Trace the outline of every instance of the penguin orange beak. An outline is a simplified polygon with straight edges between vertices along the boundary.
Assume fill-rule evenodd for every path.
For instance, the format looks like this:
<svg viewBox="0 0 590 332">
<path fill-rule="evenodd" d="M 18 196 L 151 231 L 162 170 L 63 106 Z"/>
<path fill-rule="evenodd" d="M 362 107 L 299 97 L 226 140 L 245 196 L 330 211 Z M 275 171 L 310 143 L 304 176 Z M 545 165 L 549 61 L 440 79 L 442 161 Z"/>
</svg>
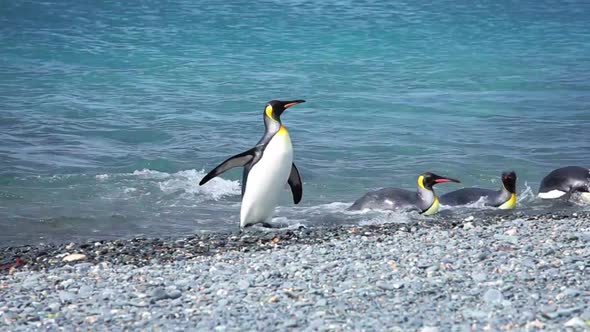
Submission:
<svg viewBox="0 0 590 332">
<path fill-rule="evenodd" d="M 305 100 L 296 100 L 292 101 L 288 101 L 284 102 L 284 108 L 286 109 L 295 105 L 305 102 Z"/>
<path fill-rule="evenodd" d="M 456 179 L 441 177 L 434 180 L 435 183 L 442 183 L 451 182 L 460 183 L 460 181 Z"/>
</svg>

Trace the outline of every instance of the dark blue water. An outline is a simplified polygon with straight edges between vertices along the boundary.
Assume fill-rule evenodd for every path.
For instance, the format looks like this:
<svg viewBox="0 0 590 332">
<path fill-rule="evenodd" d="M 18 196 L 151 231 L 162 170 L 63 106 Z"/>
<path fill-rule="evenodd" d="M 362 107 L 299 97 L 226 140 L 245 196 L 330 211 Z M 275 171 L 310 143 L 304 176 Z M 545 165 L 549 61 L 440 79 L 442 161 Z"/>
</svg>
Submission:
<svg viewBox="0 0 590 332">
<path fill-rule="evenodd" d="M 417 174 L 426 170 L 459 178 L 468 186 L 498 187 L 501 170 L 513 169 L 519 174 L 520 208 L 535 206 L 532 196 L 544 174 L 554 168 L 567 165 L 590 166 L 590 23 L 589 1 L 439 1 L 434 4 L 420 4 L 413 1 L 258 1 L 91 1 L 42 1 L 3 1 L 0 8 L 0 244 L 132 236 L 138 234 L 156 235 L 233 229 L 238 227 L 240 171 L 234 171 L 202 188 L 196 185 L 205 172 L 227 157 L 251 147 L 262 134 L 261 112 L 267 100 L 301 98 L 309 101 L 286 112 L 283 119 L 293 138 L 296 162 L 304 179 L 304 198 L 300 207 L 293 207 L 287 190 L 276 217 L 291 224 L 319 225 L 332 223 L 387 222 L 401 216 L 348 215 L 341 211 L 366 190 L 383 186 L 414 187 Z M 439 192 L 459 188 L 455 185 L 440 185 Z"/>
</svg>

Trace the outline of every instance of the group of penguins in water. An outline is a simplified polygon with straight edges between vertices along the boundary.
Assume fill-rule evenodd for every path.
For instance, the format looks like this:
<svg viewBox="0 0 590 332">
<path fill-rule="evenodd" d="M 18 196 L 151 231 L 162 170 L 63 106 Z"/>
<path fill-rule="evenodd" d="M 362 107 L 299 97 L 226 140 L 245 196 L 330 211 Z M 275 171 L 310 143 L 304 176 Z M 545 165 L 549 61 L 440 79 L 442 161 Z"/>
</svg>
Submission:
<svg viewBox="0 0 590 332">
<path fill-rule="evenodd" d="M 240 216 L 240 226 L 244 227 L 259 223 L 272 228 L 270 221 L 285 183 L 289 184 L 296 205 L 301 201 L 303 192 L 302 181 L 298 170 L 293 161 L 293 149 L 289 134 L 280 117 L 285 110 L 306 101 L 302 100 L 283 101 L 273 100 L 266 104 L 263 114 L 265 133 L 253 148 L 228 158 L 204 176 L 198 185 L 203 185 L 215 177 L 235 167 L 244 167 L 242 183 L 242 200 Z M 516 173 L 512 171 L 502 173 L 501 178 L 503 186 L 499 191 L 479 188 L 465 188 L 450 192 L 439 197 L 435 193 L 433 187 L 440 183 L 461 181 L 451 178 L 437 175 L 429 172 L 419 175 L 417 182 L 417 192 L 398 188 L 385 188 L 367 193 L 353 203 L 349 210 L 377 209 L 384 210 L 416 210 L 425 215 L 432 215 L 437 213 L 441 204 L 450 206 L 465 205 L 482 200 L 485 205 L 505 209 L 513 209 L 516 205 Z M 562 199 L 569 200 L 573 194 L 589 195 L 590 187 L 590 172 L 587 167 L 569 166 L 554 170 L 544 177 L 540 185 L 538 196 L 543 199 Z"/>
</svg>

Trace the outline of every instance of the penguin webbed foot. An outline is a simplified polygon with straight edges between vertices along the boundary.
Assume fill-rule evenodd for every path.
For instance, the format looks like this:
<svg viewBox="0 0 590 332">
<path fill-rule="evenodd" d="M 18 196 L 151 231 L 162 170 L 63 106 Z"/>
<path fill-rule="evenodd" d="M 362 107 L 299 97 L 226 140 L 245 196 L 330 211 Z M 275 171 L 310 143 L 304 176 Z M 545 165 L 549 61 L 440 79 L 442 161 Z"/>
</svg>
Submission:
<svg viewBox="0 0 590 332">
<path fill-rule="evenodd" d="M 264 230 L 275 229 L 280 228 L 280 225 L 276 225 L 272 223 L 265 221 L 263 222 L 253 223 L 245 225 L 242 229 L 242 231 L 244 231 L 248 229 L 266 229 Z"/>
<path fill-rule="evenodd" d="M 268 222 L 262 222 L 258 224 L 260 226 L 266 228 L 278 228 L 278 227 Z"/>
</svg>

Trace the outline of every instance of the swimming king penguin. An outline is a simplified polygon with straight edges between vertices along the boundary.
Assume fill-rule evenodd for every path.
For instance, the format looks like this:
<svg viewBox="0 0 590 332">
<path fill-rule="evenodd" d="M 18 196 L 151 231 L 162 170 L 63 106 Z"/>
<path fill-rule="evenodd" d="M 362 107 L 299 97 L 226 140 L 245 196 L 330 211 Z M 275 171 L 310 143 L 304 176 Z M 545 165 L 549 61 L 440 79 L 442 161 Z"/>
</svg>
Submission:
<svg viewBox="0 0 590 332">
<path fill-rule="evenodd" d="M 539 188 L 538 197 L 545 199 L 552 199 L 561 198 L 567 200 L 571 197 L 572 194 L 581 193 L 583 198 L 587 200 L 590 196 L 589 191 L 590 193 L 590 170 L 587 168 L 575 166 L 569 166 L 556 169 L 543 178 Z"/>
<path fill-rule="evenodd" d="M 298 170 L 293 162 L 293 150 L 291 140 L 286 127 L 282 125 L 280 117 L 285 110 L 305 101 L 301 100 L 285 101 L 273 100 L 268 102 L 264 109 L 263 116 L 266 131 L 263 136 L 253 148 L 229 158 L 212 170 L 200 181 L 199 185 L 203 185 L 213 178 L 235 167 L 244 167 L 242 185 L 242 202 L 240 216 L 240 226 L 245 227 L 252 224 L 261 223 L 266 226 L 270 226 L 269 222 L 280 197 L 280 193 L 287 182 L 290 186 L 295 204 L 300 203 L 302 196 L 302 183 Z"/>
<path fill-rule="evenodd" d="M 476 202 L 484 197 L 485 206 L 492 206 L 501 209 L 513 209 L 516 205 L 516 183 L 517 177 L 515 172 L 512 171 L 508 172 L 503 172 L 501 178 L 503 186 L 500 190 L 496 191 L 488 189 L 476 188 L 465 188 L 450 192 L 440 196 L 440 203 L 443 205 L 447 205 L 451 206 L 464 205 Z"/>
<path fill-rule="evenodd" d="M 427 215 L 432 215 L 438 212 L 439 206 L 439 199 L 432 188 L 435 184 L 447 182 L 461 182 L 458 180 L 441 176 L 428 172 L 419 175 L 417 183 L 418 185 L 418 191 L 413 191 L 396 188 L 385 188 L 369 192 L 353 203 L 349 210 L 375 209 L 390 210 L 417 210 L 421 213 Z"/>
</svg>

